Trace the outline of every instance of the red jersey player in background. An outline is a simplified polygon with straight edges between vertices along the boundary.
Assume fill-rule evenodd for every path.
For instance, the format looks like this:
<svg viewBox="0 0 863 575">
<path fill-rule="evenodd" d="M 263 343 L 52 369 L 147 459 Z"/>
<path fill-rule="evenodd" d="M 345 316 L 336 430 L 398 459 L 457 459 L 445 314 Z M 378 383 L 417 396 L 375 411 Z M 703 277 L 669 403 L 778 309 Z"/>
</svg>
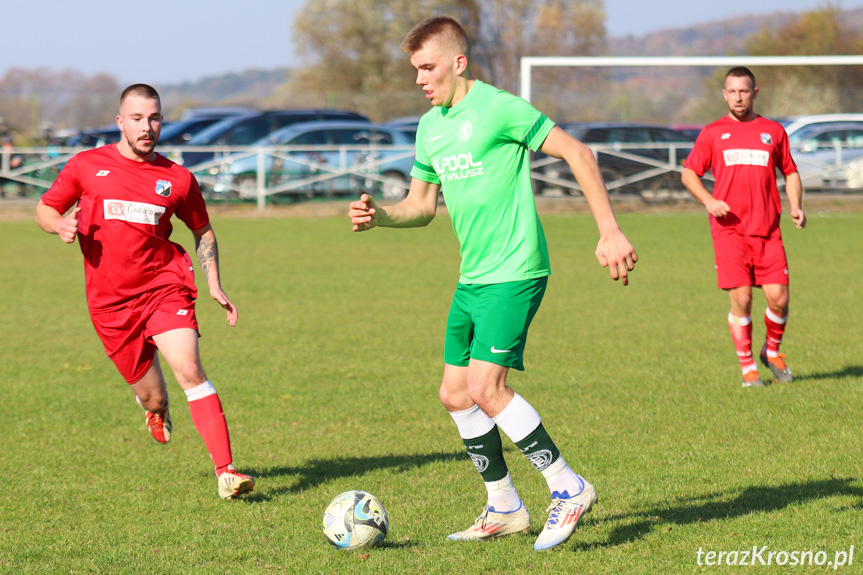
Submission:
<svg viewBox="0 0 863 575">
<path fill-rule="evenodd" d="M 714 247 L 718 286 L 729 293 L 731 306 L 728 323 L 743 374 L 743 387 L 764 387 L 752 355 L 752 287 L 761 287 L 767 302 L 765 315 L 766 341 L 760 352 L 761 362 L 769 368 L 778 382 L 791 382 L 792 374 L 779 350 L 786 326 L 789 308 L 789 279 L 787 262 L 779 225 L 781 207 L 775 173 L 777 169 L 784 174 L 791 218 L 798 229 L 805 228 L 806 218 L 802 208 L 803 188 L 796 166 L 790 154 L 787 135 L 780 124 L 762 117 L 753 111 L 758 91 L 754 76 L 746 67 L 734 67 L 726 74 L 723 95 L 730 111 L 728 115 L 705 127 L 700 134 L 685 164 L 682 181 L 690 192 L 708 210 Z M 713 194 L 706 190 L 700 178 L 709 168 L 716 181 Z"/>
<path fill-rule="evenodd" d="M 120 142 L 77 154 L 68 162 L 37 206 L 36 222 L 45 232 L 57 234 L 64 243 L 73 243 L 77 236 L 84 259 L 87 301 L 91 319 L 107 353 L 129 385 L 145 412 L 146 425 L 157 443 L 168 443 L 171 433 L 167 387 L 156 350 L 162 354 L 187 397 L 193 423 L 203 439 L 215 465 L 219 495 L 226 500 L 253 490 L 254 479 L 234 470 L 227 424 L 217 392 L 206 376 L 199 355 L 195 300 L 197 294 L 191 260 L 183 248 L 169 239 L 172 229 L 171 216 L 176 215 L 194 234 L 198 257 L 212 297 L 226 310 L 228 324 L 235 326 L 238 312 L 220 286 L 217 241 L 197 182 L 192 173 L 155 152 L 162 124 L 159 93 L 146 84 L 134 84 L 122 92 L 117 120 L 122 136 Z"/>
</svg>

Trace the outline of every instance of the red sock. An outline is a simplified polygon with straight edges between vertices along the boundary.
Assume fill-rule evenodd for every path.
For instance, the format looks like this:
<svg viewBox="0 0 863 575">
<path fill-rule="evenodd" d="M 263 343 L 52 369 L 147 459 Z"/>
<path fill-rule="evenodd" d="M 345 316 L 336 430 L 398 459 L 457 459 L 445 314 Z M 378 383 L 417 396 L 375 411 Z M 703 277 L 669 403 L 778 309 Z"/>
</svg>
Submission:
<svg viewBox="0 0 863 575">
<path fill-rule="evenodd" d="M 787 317 L 780 317 L 775 314 L 767 307 L 765 314 L 766 338 L 766 355 L 769 357 L 776 357 L 786 328 Z"/>
<path fill-rule="evenodd" d="M 226 421 L 219 398 L 217 394 L 212 394 L 205 397 L 188 402 L 193 423 L 204 441 L 216 468 L 216 474 L 220 475 L 232 462 L 230 439 Z"/>
<path fill-rule="evenodd" d="M 758 369 L 752 357 L 752 329 L 751 316 L 741 317 L 735 316 L 729 313 L 728 318 L 729 328 L 743 373 Z"/>
</svg>

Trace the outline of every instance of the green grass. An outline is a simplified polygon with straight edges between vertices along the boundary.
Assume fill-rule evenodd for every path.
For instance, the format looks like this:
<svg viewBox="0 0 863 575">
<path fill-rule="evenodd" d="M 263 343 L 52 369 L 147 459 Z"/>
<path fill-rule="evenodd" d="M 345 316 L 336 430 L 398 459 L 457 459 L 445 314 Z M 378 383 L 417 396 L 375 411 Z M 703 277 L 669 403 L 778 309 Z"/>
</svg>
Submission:
<svg viewBox="0 0 863 575">
<path fill-rule="evenodd" d="M 860 315 L 863 214 L 811 214 L 807 230 L 784 229 L 792 276 L 792 314 L 783 348 L 796 375 L 794 384 L 742 390 L 726 321 L 727 297 L 716 288 L 707 220 L 700 214 L 622 214 L 619 220 L 641 255 L 629 288 L 613 283 L 592 257 L 597 235 L 589 215 L 544 216 L 554 269 L 546 298 L 531 330 L 524 373 L 512 373 L 509 384 L 536 406 L 569 463 L 598 487 L 601 500 L 568 543 L 554 552 L 535 553 L 531 545 L 544 520 L 548 496 L 542 477 L 505 441 L 511 471 L 533 518 L 532 533 L 480 545 L 446 542 L 444 536 L 469 524 L 484 504 L 484 489 L 437 397 L 445 320 L 457 275 L 458 249 L 445 215 L 425 229 L 352 234 L 346 219 L 219 218 L 214 222 L 221 248 L 224 287 L 240 310 L 240 324 L 232 330 L 203 290 L 198 306 L 204 364 L 225 405 L 237 465 L 259 481 L 253 496 L 236 502 L 219 501 L 208 455 L 193 428 L 181 391 L 172 380 L 174 436 L 168 447 L 155 444 L 143 428 L 143 415 L 102 349 L 87 317 L 80 252 L 26 222 L 0 222 L 4 253 L 0 270 L 0 396 L 4 401 L 1 451 L 7 475 L 0 497 L 0 573 L 639 573 L 748 572 L 747 567 L 698 567 L 697 550 L 732 551 L 767 545 L 773 551 L 839 551 L 863 545 L 863 438 L 863 329 Z M 365 489 L 380 497 L 392 520 L 385 546 L 365 554 L 331 550 L 319 532 L 323 508 L 336 493 Z M 754 341 L 763 341 L 763 298 L 756 293 Z M 192 236 L 180 226 L 174 235 L 189 248 Z M 863 549 L 858 549 L 854 565 L 839 572 L 859 572 Z"/>
</svg>

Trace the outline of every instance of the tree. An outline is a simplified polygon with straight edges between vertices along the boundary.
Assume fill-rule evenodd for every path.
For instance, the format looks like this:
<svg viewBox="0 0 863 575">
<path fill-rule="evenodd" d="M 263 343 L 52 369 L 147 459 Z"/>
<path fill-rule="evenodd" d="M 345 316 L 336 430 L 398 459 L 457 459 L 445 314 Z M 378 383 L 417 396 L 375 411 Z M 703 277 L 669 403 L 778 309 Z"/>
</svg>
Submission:
<svg viewBox="0 0 863 575">
<path fill-rule="evenodd" d="M 780 116 L 800 114 L 863 111 L 861 100 L 863 81 L 863 66 L 796 66 L 792 67 L 767 67 L 753 70 L 760 86 L 768 88 L 760 98 L 764 113 Z M 834 6 L 829 5 L 824 8 L 804 14 L 773 32 L 765 28 L 755 35 L 745 44 L 749 55 L 850 55 L 863 53 L 863 43 L 858 32 L 842 21 L 842 12 Z"/>
<path fill-rule="evenodd" d="M 541 3 L 530 0 L 493 0 L 479 3 L 479 20 L 472 52 L 475 65 L 483 78 L 498 87 L 518 94 L 521 57 L 526 56 L 581 56 L 598 55 L 604 48 L 606 35 L 604 23 L 605 14 L 602 0 L 551 0 Z M 535 104 L 548 114 L 557 118 L 582 116 L 584 112 L 578 108 L 593 107 L 593 99 L 600 96 L 597 83 L 600 77 L 596 73 L 582 71 L 578 73 L 566 68 L 536 70 L 533 80 L 533 99 Z"/>
<path fill-rule="evenodd" d="M 80 128 L 102 126 L 113 121 L 118 106 L 119 90 L 116 80 L 111 76 L 99 74 L 89 77 L 71 69 L 55 73 L 45 69 L 29 70 L 12 68 L 0 80 L 0 115 L 6 128 L 17 133 L 25 140 L 42 137 L 45 131 L 67 128 Z"/>
<path fill-rule="evenodd" d="M 306 58 L 309 64 L 298 72 L 293 82 L 286 84 L 270 104 L 325 105 L 357 109 L 377 120 L 426 112 L 427 105 L 410 81 L 414 74 L 407 57 L 400 52 L 401 41 L 412 26 L 432 14 L 451 15 L 461 22 L 472 42 L 472 71 L 480 79 L 512 92 L 518 91 L 519 58 L 529 55 L 584 55 L 599 52 L 605 38 L 603 0 L 548 0 L 541 4 L 526 0 L 360 0 L 350 3 L 339 0 L 309 0 L 294 24 L 297 52 Z M 556 78 L 540 78 L 537 85 L 548 89 L 546 95 L 555 93 L 570 83 Z"/>
</svg>

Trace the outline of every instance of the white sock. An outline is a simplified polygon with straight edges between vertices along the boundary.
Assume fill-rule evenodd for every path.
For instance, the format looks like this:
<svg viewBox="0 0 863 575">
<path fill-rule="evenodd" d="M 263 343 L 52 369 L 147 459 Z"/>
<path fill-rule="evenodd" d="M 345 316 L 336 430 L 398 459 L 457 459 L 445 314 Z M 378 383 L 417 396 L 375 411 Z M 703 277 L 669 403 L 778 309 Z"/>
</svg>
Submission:
<svg viewBox="0 0 863 575">
<path fill-rule="evenodd" d="M 209 380 L 208 380 L 191 389 L 185 390 L 185 393 L 188 401 L 193 401 L 201 399 L 217 393 L 215 389 Z"/>
<path fill-rule="evenodd" d="M 516 393 L 510 402 L 498 415 L 490 419 L 508 436 L 510 440 L 516 443 L 522 440 L 532 433 L 541 424 L 541 419 L 538 413 L 526 400 Z"/>
<path fill-rule="evenodd" d="M 497 512 L 504 513 L 518 510 L 521 506 L 522 502 L 515 488 L 509 473 L 502 479 L 494 482 L 484 482 L 488 493 L 488 506 Z"/>
<path fill-rule="evenodd" d="M 561 457 L 541 472 L 544 477 L 553 496 L 556 493 L 562 496 L 566 493 L 570 497 L 576 496 L 582 492 L 584 488 L 584 481 L 568 465 L 562 457 Z"/>
<path fill-rule="evenodd" d="M 476 404 L 466 410 L 455 412 L 450 412 L 459 432 L 461 438 L 466 439 L 473 439 L 485 435 L 494 428 L 495 424 Z"/>
</svg>

